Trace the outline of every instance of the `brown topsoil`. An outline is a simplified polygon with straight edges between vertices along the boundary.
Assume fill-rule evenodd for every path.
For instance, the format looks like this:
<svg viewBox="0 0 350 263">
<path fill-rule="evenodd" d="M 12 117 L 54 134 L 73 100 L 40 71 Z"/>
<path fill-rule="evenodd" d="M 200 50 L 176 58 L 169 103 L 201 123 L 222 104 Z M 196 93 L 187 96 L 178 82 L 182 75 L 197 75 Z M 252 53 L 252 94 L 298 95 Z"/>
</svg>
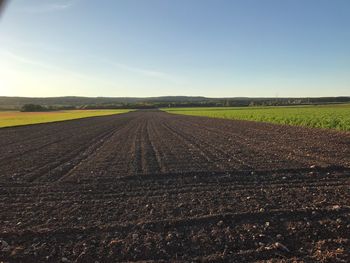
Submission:
<svg viewBox="0 0 350 263">
<path fill-rule="evenodd" d="M 174 115 L 158 111 L 138 111 L 119 115 L 97 117 L 61 122 L 0 129 L 0 262 L 247 262 L 350 262 L 350 133 L 252 122 Z"/>
</svg>

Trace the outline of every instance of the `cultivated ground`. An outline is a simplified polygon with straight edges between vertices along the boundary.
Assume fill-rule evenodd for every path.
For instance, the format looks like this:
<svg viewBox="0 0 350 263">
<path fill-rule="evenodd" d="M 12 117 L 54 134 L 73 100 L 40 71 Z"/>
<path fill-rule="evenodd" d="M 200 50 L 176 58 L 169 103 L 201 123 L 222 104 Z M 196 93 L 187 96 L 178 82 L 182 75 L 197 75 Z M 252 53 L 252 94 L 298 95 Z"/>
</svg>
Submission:
<svg viewBox="0 0 350 263">
<path fill-rule="evenodd" d="M 134 261 L 188 261 L 273 262 L 300 260 L 307 262 L 348 262 L 350 255 L 350 133 L 258 123 L 176 115 L 157 111 L 145 111 L 55 123 L 0 129 L 0 260 L 12 262 L 97 262 Z"/>
</svg>

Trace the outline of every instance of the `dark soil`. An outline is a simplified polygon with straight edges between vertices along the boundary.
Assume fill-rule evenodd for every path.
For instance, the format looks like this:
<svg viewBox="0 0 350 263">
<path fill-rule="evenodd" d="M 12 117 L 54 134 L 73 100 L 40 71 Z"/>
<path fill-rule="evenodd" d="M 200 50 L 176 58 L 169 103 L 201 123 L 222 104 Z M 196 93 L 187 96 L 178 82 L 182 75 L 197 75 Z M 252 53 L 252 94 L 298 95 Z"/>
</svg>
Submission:
<svg viewBox="0 0 350 263">
<path fill-rule="evenodd" d="M 157 111 L 140 111 L 124 114 L 37 125 L 0 129 L 0 262 L 118 262 L 123 261 L 204 262 L 350 262 L 350 133 L 241 121 L 234 121 L 175 115 Z"/>
</svg>

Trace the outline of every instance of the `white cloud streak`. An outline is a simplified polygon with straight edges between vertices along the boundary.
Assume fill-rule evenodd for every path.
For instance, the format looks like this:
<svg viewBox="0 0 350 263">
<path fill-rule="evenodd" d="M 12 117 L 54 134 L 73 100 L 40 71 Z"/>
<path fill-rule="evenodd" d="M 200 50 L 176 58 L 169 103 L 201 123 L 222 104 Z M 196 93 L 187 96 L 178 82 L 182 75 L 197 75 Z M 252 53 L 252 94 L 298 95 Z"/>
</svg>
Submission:
<svg viewBox="0 0 350 263">
<path fill-rule="evenodd" d="M 39 5 L 35 5 L 26 7 L 21 10 L 22 12 L 26 13 L 37 14 L 53 12 L 58 11 L 62 11 L 70 8 L 74 5 L 76 1 L 70 0 L 72 1 L 56 1 Z"/>
<path fill-rule="evenodd" d="M 0 55 L 7 57 L 7 58 L 22 64 L 30 65 L 44 69 L 51 70 L 67 74 L 80 79 L 85 79 L 85 80 L 98 82 L 103 84 L 115 87 L 116 83 L 112 81 L 108 81 L 108 78 L 100 79 L 102 78 L 96 78 L 91 75 L 82 73 L 78 71 L 70 70 L 66 68 L 57 66 L 46 62 L 28 57 L 8 50 L 4 50 L 0 52 Z M 87 58 L 95 61 L 108 66 L 108 67 L 117 69 L 133 73 L 144 77 L 166 81 L 178 84 L 184 84 L 184 80 L 176 76 L 169 74 L 165 72 L 152 69 L 149 69 L 132 66 L 92 55 L 88 55 Z M 52 52 L 57 52 L 54 47 L 50 50 Z M 38 45 L 42 48 L 43 46 L 47 47 L 47 45 Z M 30 42 L 30 45 L 36 46 L 36 45 Z"/>
<path fill-rule="evenodd" d="M 53 70 L 57 72 L 61 72 L 61 73 L 70 75 L 73 77 L 85 80 L 99 82 L 99 83 L 111 86 L 115 86 L 117 84 L 114 82 L 106 81 L 106 80 L 93 77 L 90 75 L 70 70 L 60 67 L 44 62 L 36 60 L 16 54 L 12 52 L 8 51 L 2 51 L 0 54 L 1 55 L 8 59 L 10 59 L 19 63 L 33 66 L 48 70 Z"/>
<path fill-rule="evenodd" d="M 131 66 L 125 64 L 119 63 L 116 62 L 103 59 L 102 60 L 103 62 L 117 68 L 142 75 L 148 77 L 157 78 L 162 79 L 169 80 L 173 79 L 173 76 L 167 73 L 161 71 L 148 69 Z"/>
<path fill-rule="evenodd" d="M 164 80 L 177 83 L 183 83 L 183 78 L 182 80 L 177 76 L 155 69 L 150 69 L 126 64 L 122 63 L 96 55 L 87 54 L 83 60 L 88 62 L 90 60 L 94 61 L 102 65 L 106 65 L 110 67 L 129 72 L 137 74 L 145 77 Z M 34 50 L 46 51 L 50 53 L 67 53 L 67 49 L 66 50 L 56 46 L 52 46 L 46 43 L 36 42 L 20 41 L 7 36 L 6 38 L 0 36 L 2 40 L 8 42 L 8 46 L 16 46 L 24 48 L 28 48 Z M 53 68 L 52 66 L 47 64 L 40 61 L 29 59 L 6 50 L 4 53 L 8 56 L 13 58 L 20 62 L 27 62 L 28 65 L 29 62 L 33 65 L 49 68 Z M 71 49 L 68 53 L 74 53 Z"/>
</svg>

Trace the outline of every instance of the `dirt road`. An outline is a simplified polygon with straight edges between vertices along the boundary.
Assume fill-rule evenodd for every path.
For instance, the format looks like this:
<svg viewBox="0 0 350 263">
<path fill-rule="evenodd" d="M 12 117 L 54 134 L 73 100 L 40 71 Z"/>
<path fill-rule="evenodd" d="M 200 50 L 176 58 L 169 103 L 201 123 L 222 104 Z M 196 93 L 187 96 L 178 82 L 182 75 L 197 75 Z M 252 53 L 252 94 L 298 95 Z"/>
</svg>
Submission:
<svg viewBox="0 0 350 263">
<path fill-rule="evenodd" d="M 37 125 L 0 129 L 0 260 L 15 262 L 41 261 L 58 262 L 100 262 L 152 260 L 159 261 L 225 261 L 252 262 L 268 260 L 298 260 L 333 262 L 337 259 L 346 261 L 350 255 L 350 133 L 249 122 L 174 115 L 156 111 L 143 111 L 124 114 Z"/>
</svg>

